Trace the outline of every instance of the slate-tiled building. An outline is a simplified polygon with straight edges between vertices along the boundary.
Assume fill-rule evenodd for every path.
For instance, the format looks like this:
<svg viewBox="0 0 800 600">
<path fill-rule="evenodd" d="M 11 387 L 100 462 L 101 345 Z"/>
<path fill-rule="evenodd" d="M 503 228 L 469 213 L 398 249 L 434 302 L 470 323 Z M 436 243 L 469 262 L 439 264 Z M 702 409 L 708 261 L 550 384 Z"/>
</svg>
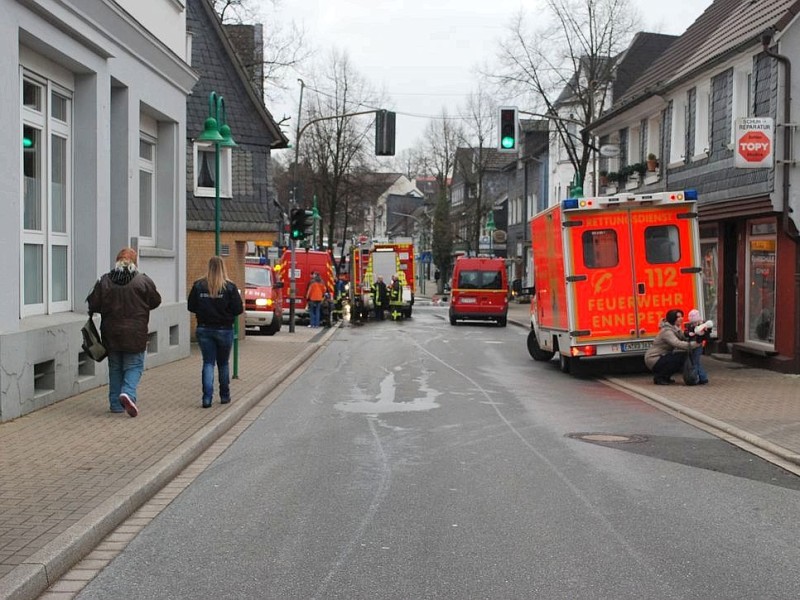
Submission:
<svg viewBox="0 0 800 600">
<path fill-rule="evenodd" d="M 650 153 L 658 155 L 660 169 L 626 188 L 639 192 L 693 188 L 698 191 L 705 306 L 700 309 L 718 324 L 719 348 L 732 351 L 735 360 L 781 371 L 800 372 L 800 240 L 797 236 L 800 201 L 794 191 L 800 183 L 793 157 L 798 146 L 796 119 L 800 94 L 796 83 L 786 89 L 792 57 L 800 56 L 800 28 L 797 23 L 800 4 L 797 0 L 774 0 L 770 2 L 744 2 L 740 0 L 716 0 L 631 86 L 625 94 L 591 127 L 594 134 L 622 146 L 620 166 Z M 776 123 L 772 168 L 737 168 L 737 121 L 742 118 L 767 118 Z"/>
<path fill-rule="evenodd" d="M 271 168 L 271 150 L 289 146 L 287 140 L 264 105 L 263 98 L 262 64 L 261 27 L 237 25 L 230 31 L 236 42 L 236 47 L 207 0 L 188 0 L 187 28 L 192 34 L 192 65 L 200 77 L 187 101 L 186 186 L 186 285 L 205 274 L 208 258 L 214 254 L 216 233 L 215 206 L 215 159 L 213 146 L 196 141 L 209 114 L 209 97 L 212 90 L 223 97 L 226 119 L 237 147 L 221 148 L 220 201 L 220 231 L 221 253 L 225 257 L 231 278 L 243 288 L 244 282 L 244 256 L 259 246 L 269 246 L 278 243 L 282 222 L 281 210 L 274 205 L 275 194 Z"/>
</svg>

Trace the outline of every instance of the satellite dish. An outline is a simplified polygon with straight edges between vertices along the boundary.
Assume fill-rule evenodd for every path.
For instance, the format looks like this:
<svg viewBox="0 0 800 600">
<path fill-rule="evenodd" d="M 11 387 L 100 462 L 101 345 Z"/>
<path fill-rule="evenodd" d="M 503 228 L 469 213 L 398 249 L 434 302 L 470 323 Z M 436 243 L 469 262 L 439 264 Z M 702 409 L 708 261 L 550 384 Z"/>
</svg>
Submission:
<svg viewBox="0 0 800 600">
<path fill-rule="evenodd" d="M 501 244 L 506 242 L 507 238 L 507 233 L 503 230 L 496 230 L 492 232 L 492 239 L 493 243 Z"/>
<path fill-rule="evenodd" d="M 603 145 L 599 148 L 599 152 L 601 156 L 608 158 L 617 157 L 620 153 L 620 146 L 611 144 L 607 144 Z"/>
</svg>

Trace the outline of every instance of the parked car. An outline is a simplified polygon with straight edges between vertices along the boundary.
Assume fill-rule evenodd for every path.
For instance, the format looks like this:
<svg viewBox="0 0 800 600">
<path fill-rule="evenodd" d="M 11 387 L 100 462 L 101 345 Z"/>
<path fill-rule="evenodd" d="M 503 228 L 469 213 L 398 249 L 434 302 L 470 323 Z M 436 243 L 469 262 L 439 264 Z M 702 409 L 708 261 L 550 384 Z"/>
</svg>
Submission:
<svg viewBox="0 0 800 600">
<path fill-rule="evenodd" d="M 263 333 L 270 335 L 276 334 L 281 328 L 283 308 L 282 295 L 283 282 L 275 274 L 272 267 L 266 264 L 252 264 L 248 261 L 245 266 L 245 327 L 257 327 Z"/>
</svg>

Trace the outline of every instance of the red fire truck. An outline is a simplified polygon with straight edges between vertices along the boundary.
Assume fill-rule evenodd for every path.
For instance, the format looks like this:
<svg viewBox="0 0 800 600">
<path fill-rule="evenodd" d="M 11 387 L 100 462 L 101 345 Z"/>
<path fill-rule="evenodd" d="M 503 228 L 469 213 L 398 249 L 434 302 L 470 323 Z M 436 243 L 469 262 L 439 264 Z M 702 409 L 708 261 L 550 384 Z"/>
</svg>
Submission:
<svg viewBox="0 0 800 600">
<path fill-rule="evenodd" d="M 651 345 L 667 310 L 677 308 L 686 312 L 703 305 L 698 223 L 696 208 L 697 193 L 693 190 L 635 195 L 623 194 L 607 197 L 568 199 L 536 215 L 531 221 L 534 289 L 531 304 L 531 329 L 527 344 L 530 355 L 537 361 L 549 361 L 558 353 L 561 370 L 569 373 L 578 360 L 640 355 Z"/>
</svg>

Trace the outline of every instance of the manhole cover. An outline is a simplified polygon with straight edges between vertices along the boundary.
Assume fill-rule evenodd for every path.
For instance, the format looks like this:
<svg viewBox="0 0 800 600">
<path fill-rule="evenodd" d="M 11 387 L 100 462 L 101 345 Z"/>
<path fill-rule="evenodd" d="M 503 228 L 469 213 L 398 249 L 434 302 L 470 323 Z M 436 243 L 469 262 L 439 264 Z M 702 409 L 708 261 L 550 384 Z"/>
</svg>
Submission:
<svg viewBox="0 0 800 600">
<path fill-rule="evenodd" d="M 638 443 L 647 441 L 646 436 L 635 434 L 618 434 L 595 432 L 593 433 L 585 432 L 573 433 L 567 434 L 567 437 L 589 442 L 614 443 Z"/>
</svg>

